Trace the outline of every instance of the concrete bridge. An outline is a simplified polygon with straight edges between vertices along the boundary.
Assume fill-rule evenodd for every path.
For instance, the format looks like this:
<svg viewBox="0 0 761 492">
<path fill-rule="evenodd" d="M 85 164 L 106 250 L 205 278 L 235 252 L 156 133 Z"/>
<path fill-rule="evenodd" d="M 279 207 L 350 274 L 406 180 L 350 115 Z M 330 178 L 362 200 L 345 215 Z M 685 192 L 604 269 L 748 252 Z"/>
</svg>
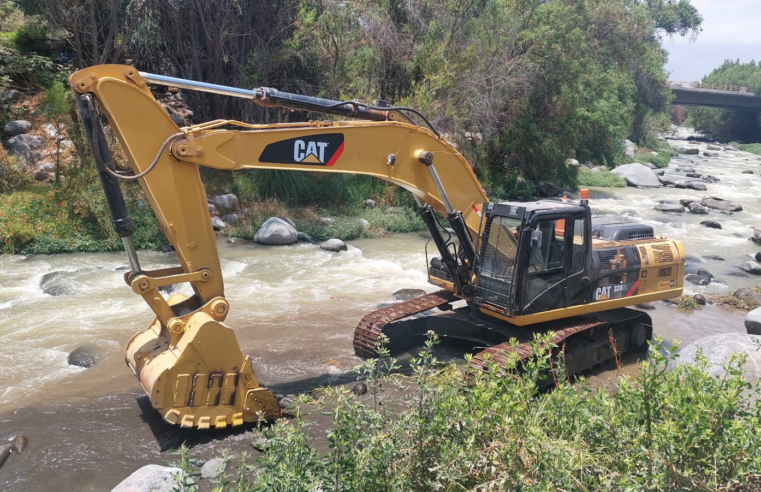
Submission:
<svg viewBox="0 0 761 492">
<path fill-rule="evenodd" d="M 671 104 L 675 105 L 698 106 L 704 106 L 731 109 L 752 109 L 761 111 L 761 95 L 756 94 L 746 87 L 725 85 L 704 84 L 697 82 L 681 82 L 669 81 L 668 85 L 676 96 Z"/>
</svg>

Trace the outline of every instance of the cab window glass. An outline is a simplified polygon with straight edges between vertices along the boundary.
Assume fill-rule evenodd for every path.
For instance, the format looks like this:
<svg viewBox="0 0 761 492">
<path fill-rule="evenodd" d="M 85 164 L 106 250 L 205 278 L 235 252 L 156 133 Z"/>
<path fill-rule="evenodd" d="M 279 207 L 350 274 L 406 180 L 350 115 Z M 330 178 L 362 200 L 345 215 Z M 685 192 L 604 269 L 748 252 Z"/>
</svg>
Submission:
<svg viewBox="0 0 761 492">
<path fill-rule="evenodd" d="M 564 237 L 565 221 L 561 219 L 559 220 L 548 220 L 539 222 L 536 226 L 535 230 L 542 232 L 542 242 L 531 248 L 529 263 L 529 272 L 536 271 L 544 271 L 558 269 L 563 267 Z"/>
<path fill-rule="evenodd" d="M 576 218 L 574 221 L 572 252 L 571 273 L 576 273 L 584 269 L 585 257 L 585 232 L 586 222 L 585 218 Z"/>
</svg>

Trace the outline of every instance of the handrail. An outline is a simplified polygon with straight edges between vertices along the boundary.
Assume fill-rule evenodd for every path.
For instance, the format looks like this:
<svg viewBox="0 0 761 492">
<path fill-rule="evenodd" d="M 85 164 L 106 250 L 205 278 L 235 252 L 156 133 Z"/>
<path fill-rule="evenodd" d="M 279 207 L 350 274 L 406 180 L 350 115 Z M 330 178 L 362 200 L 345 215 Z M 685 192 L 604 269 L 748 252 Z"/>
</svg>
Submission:
<svg viewBox="0 0 761 492">
<path fill-rule="evenodd" d="M 725 85 L 719 84 L 709 84 L 698 82 L 670 81 L 667 81 L 667 85 L 671 87 L 696 89 L 717 90 L 731 92 L 736 92 L 746 94 L 754 94 L 754 91 L 750 90 L 747 86 Z"/>
</svg>

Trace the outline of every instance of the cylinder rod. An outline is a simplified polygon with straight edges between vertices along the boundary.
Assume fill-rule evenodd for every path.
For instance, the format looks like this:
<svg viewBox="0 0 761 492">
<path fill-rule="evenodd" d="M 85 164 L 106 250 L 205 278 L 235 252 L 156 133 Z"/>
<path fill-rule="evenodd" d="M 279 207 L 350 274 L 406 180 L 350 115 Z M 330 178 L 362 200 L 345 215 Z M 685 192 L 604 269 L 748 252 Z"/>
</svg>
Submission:
<svg viewBox="0 0 761 492">
<path fill-rule="evenodd" d="M 190 80 L 143 72 L 139 72 L 141 77 L 147 82 L 159 85 L 177 87 L 193 90 L 218 94 L 236 97 L 251 99 L 255 96 L 255 91 L 233 87 L 207 83 Z"/>
<path fill-rule="evenodd" d="M 135 274 L 141 272 L 139 261 L 135 247 L 133 241 L 132 236 L 126 236 L 121 238 L 126 252 L 132 273 Z"/>
</svg>

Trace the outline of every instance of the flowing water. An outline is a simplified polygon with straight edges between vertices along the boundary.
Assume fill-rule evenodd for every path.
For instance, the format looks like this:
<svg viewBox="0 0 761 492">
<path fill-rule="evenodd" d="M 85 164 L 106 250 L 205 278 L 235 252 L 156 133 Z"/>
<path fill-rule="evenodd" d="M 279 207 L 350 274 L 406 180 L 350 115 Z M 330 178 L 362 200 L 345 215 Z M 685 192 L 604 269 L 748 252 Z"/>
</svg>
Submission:
<svg viewBox="0 0 761 492">
<path fill-rule="evenodd" d="M 0 256 L 0 369 L 0 443 L 19 432 L 31 438 L 25 455 L 12 456 L 0 472 L 0 490 L 109 490 L 138 467 L 150 463 L 164 464 L 175 458 L 166 451 L 188 440 L 197 456 L 209 458 L 224 449 L 249 450 L 250 428 L 220 433 L 181 431 L 164 423 L 148 404 L 122 356 L 128 337 L 147 326 L 152 317 L 146 305 L 125 285 L 122 277 L 127 263 L 122 252 L 47 256 Z M 267 247 L 240 240 L 232 244 L 221 238 L 218 243 L 231 311 L 226 323 L 235 328 L 243 352 L 254 357 L 254 365 L 261 382 L 281 393 L 291 393 L 348 380 L 350 371 L 359 361 L 352 352 L 352 334 L 358 320 L 401 288 L 436 289 L 425 282 L 425 235 L 399 234 L 380 238 L 351 241 L 348 251 L 336 255 L 305 244 L 283 247 Z M 599 221 L 641 221 L 654 226 L 656 234 L 681 239 L 693 264 L 708 269 L 720 281 L 703 287 L 686 284 L 686 292 L 720 294 L 759 284 L 758 278 L 736 276 L 741 263 L 760 248 L 748 240 L 754 225 L 761 225 L 761 205 L 758 199 L 761 158 L 742 152 L 720 151 L 721 157 L 686 156 L 673 159 L 667 174 L 677 174 L 675 168 L 686 165 L 721 179 L 703 192 L 666 188 L 593 190 L 591 204 Z M 664 303 L 648 313 L 653 317 L 656 334 L 687 343 L 703 336 L 725 332 L 744 332 L 743 313 L 711 306 L 687 315 Z M 739 202 L 746 210 L 728 216 L 714 211 L 708 216 L 686 214 L 670 215 L 652 209 L 660 200 L 699 199 L 708 194 Z M 91 369 L 68 366 L 67 355 L 82 344 L 92 348 L 101 360 Z M 171 267 L 174 255 L 141 251 L 141 260 L 145 268 Z M 722 230 L 707 229 L 698 222 L 708 219 L 722 223 Z M 719 255 L 725 260 L 705 259 L 707 255 Z M 55 295 L 43 293 L 41 282 Z"/>
</svg>

